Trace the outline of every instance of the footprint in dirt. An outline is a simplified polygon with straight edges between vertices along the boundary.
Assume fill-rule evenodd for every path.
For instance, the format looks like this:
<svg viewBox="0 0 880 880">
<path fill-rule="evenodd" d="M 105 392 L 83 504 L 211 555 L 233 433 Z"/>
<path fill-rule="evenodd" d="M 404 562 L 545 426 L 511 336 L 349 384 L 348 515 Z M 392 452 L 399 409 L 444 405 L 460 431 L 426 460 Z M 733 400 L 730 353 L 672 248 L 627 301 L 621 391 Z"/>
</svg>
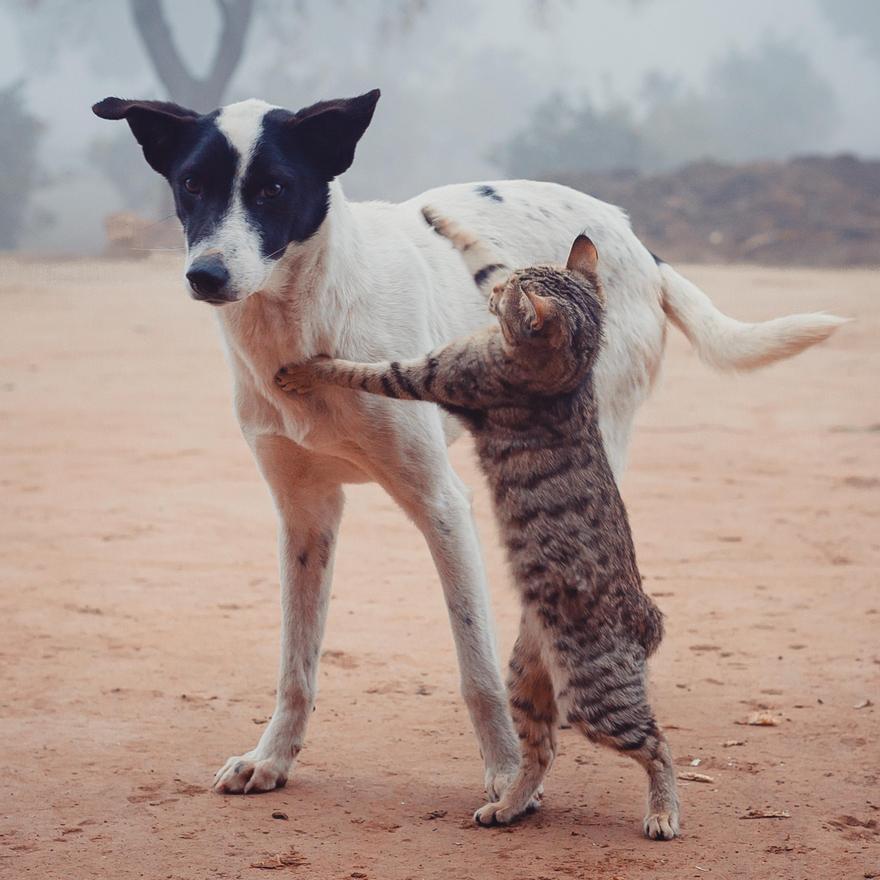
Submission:
<svg viewBox="0 0 880 880">
<path fill-rule="evenodd" d="M 141 792 L 141 794 L 131 795 L 127 797 L 128 802 L 133 804 L 144 803 L 157 798 L 158 793 L 162 787 L 162 783 L 147 783 L 137 787 L 137 791 Z"/>
<path fill-rule="evenodd" d="M 175 793 L 187 796 L 194 796 L 207 793 L 208 789 L 203 786 L 187 783 L 181 780 L 175 780 L 176 785 L 175 789 Z"/>
<path fill-rule="evenodd" d="M 357 659 L 351 655 L 339 650 L 326 650 L 322 652 L 321 659 L 325 663 L 346 669 L 353 669 L 358 667 L 359 663 Z"/>
<path fill-rule="evenodd" d="M 877 819 L 867 819 L 863 820 L 851 815 L 843 814 L 829 821 L 828 825 L 841 832 L 843 837 L 848 840 L 872 840 L 880 835 L 880 826 Z"/>
</svg>

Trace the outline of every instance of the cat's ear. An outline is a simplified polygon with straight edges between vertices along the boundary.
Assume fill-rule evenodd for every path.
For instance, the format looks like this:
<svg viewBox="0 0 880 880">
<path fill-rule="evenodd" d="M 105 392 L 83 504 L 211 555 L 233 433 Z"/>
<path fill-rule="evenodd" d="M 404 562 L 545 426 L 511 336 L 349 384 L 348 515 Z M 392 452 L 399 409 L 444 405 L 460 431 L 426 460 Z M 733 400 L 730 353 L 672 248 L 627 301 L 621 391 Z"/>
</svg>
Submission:
<svg viewBox="0 0 880 880">
<path fill-rule="evenodd" d="M 552 346 L 557 347 L 562 343 L 562 330 L 558 307 L 552 297 L 545 297 L 528 290 L 523 290 L 530 316 L 530 329 L 533 334 L 541 334 L 549 341 Z"/>
<path fill-rule="evenodd" d="M 523 290 L 524 295 L 530 316 L 530 330 L 532 334 L 541 336 L 552 348 L 560 348 L 564 342 L 563 324 L 556 301 L 551 297 L 545 297 L 528 290 Z"/>
<path fill-rule="evenodd" d="M 555 314 L 555 306 L 550 298 L 536 294 L 529 290 L 524 290 L 523 292 L 528 303 L 531 320 L 530 326 L 532 331 L 539 332 L 552 319 Z"/>
<path fill-rule="evenodd" d="M 566 265 L 568 270 L 584 275 L 590 275 L 595 274 L 598 258 L 598 252 L 592 240 L 584 234 L 579 234 L 572 245 Z"/>
</svg>

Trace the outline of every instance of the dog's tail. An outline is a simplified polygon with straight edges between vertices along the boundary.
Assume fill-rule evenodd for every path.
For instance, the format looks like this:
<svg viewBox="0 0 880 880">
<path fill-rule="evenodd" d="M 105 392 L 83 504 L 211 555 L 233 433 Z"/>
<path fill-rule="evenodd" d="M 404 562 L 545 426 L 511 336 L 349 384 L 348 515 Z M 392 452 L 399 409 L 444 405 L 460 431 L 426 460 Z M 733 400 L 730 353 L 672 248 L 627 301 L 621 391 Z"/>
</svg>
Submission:
<svg viewBox="0 0 880 880">
<path fill-rule="evenodd" d="M 706 294 L 664 262 L 658 261 L 663 283 L 663 308 L 669 320 L 683 332 L 704 362 L 720 370 L 751 370 L 792 356 L 828 338 L 847 319 L 824 313 L 797 314 L 757 323 L 745 323 L 727 316 L 717 309 Z"/>
<path fill-rule="evenodd" d="M 511 268 L 504 262 L 476 235 L 460 227 L 453 221 L 441 215 L 429 205 L 422 208 L 422 214 L 427 223 L 440 235 L 448 239 L 461 254 L 464 262 L 478 287 L 485 293 L 491 291 L 492 287 L 511 273 Z"/>
</svg>

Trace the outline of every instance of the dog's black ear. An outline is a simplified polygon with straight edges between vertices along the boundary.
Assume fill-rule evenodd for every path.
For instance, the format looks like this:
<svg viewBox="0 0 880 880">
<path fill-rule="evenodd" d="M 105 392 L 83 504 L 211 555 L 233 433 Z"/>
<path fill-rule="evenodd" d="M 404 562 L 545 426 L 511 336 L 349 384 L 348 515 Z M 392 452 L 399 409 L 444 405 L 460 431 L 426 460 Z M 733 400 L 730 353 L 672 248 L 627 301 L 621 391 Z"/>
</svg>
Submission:
<svg viewBox="0 0 880 880">
<path fill-rule="evenodd" d="M 170 102 L 139 100 L 126 100 L 114 97 L 108 97 L 92 106 L 92 111 L 100 118 L 112 120 L 126 119 L 136 139 L 143 149 L 146 160 L 155 171 L 166 176 L 181 141 L 199 117 L 198 113 Z"/>
<path fill-rule="evenodd" d="M 356 145 L 370 123 L 380 94 L 379 88 L 354 98 L 323 101 L 299 111 L 291 120 L 292 129 L 295 134 L 297 144 L 302 147 L 328 181 L 346 171 L 353 162 Z"/>
</svg>

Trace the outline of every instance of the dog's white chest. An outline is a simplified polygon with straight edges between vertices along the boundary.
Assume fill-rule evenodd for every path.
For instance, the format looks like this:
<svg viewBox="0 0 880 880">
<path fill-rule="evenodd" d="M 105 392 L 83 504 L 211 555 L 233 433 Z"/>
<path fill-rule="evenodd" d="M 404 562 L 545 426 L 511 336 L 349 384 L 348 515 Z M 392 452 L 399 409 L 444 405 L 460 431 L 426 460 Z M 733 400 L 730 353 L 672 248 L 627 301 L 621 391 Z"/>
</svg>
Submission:
<svg viewBox="0 0 880 880">
<path fill-rule="evenodd" d="M 306 453 L 320 459 L 321 471 L 343 483 L 365 482 L 374 479 L 369 467 L 370 459 L 374 455 L 375 425 L 371 424 L 370 405 L 364 406 L 360 395 L 341 389 L 319 390 L 306 396 L 287 395 L 272 386 L 259 386 L 238 374 L 236 378 L 235 409 L 242 432 L 252 445 L 262 437 L 285 437 Z"/>
</svg>

